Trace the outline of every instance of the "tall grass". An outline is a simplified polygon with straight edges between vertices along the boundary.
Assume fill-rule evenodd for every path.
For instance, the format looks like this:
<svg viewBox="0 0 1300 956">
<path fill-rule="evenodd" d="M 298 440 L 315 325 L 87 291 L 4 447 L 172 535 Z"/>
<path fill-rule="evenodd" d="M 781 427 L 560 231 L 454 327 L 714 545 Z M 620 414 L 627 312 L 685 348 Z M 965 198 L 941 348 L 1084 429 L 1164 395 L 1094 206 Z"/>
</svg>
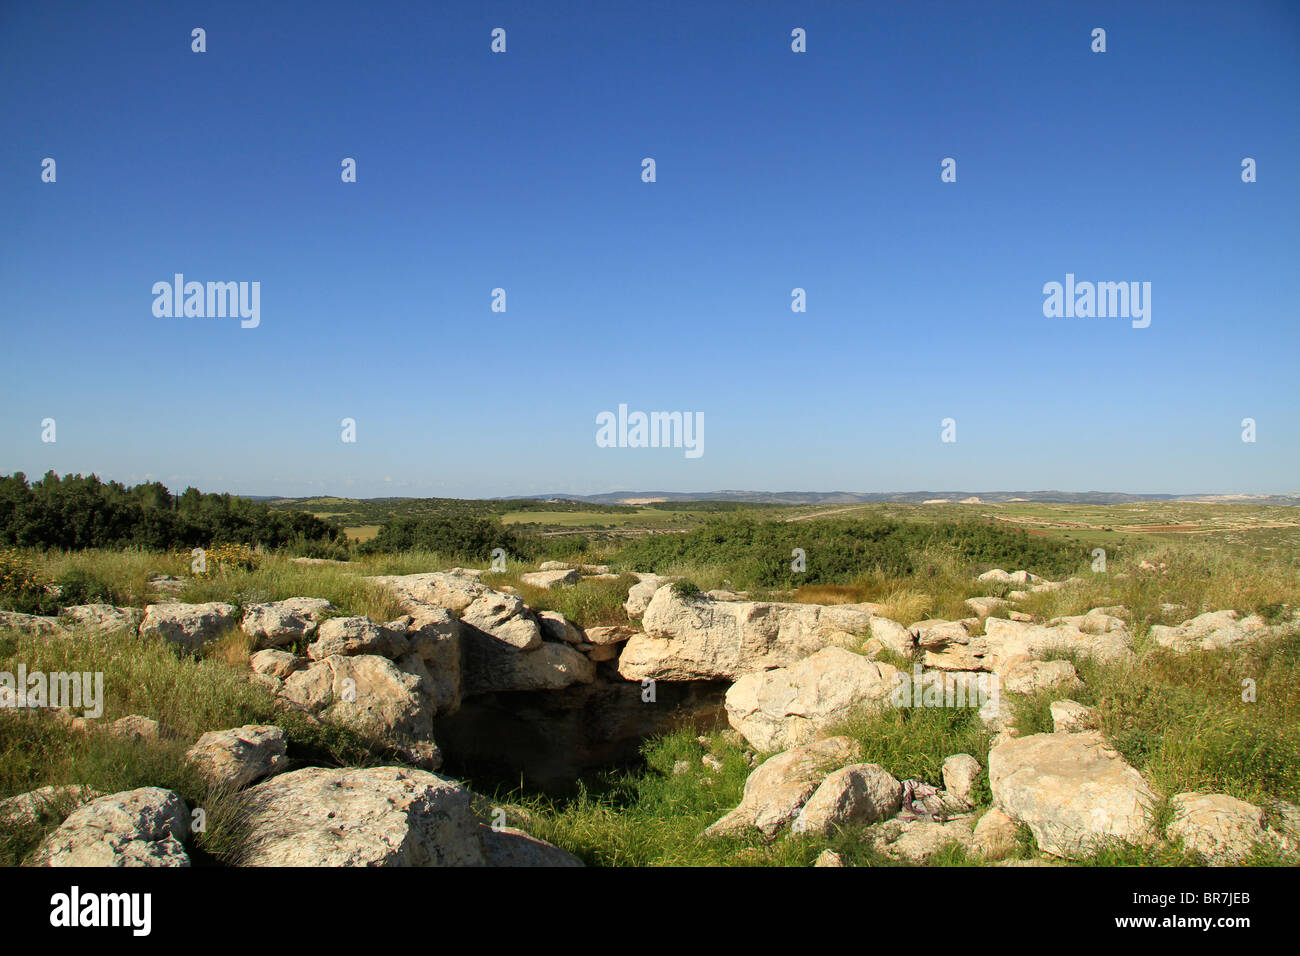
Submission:
<svg viewBox="0 0 1300 956">
<path fill-rule="evenodd" d="M 150 785 L 176 790 L 191 807 L 205 808 L 209 829 L 195 837 L 193 849 L 202 858 L 230 862 L 238 852 L 238 797 L 212 788 L 183 759 L 184 753 L 203 732 L 252 724 L 276 724 L 286 731 L 289 758 L 297 764 L 372 764 L 388 758 L 377 741 L 285 708 L 275 697 L 217 658 L 193 659 L 163 642 L 125 633 L 78 632 L 66 638 L 48 639 L 12 632 L 0 633 L 0 670 L 14 673 L 22 663 L 28 671 L 103 673 L 103 714 L 82 731 L 48 711 L 0 709 L 0 798 L 50 785 L 84 785 L 108 794 Z M 0 865 L 16 865 L 72 807 L 65 804 L 34 826 L 0 819 Z M 159 721 L 166 733 L 158 740 L 132 740 L 110 732 L 108 723 L 133 713 Z"/>
</svg>

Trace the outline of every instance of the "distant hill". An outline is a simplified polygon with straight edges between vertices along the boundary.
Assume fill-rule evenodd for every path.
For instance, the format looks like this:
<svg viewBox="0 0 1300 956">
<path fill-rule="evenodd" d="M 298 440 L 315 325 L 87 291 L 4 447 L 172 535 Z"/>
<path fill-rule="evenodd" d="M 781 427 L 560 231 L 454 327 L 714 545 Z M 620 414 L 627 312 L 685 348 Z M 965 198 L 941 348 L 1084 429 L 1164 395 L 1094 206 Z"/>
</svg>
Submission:
<svg viewBox="0 0 1300 956">
<path fill-rule="evenodd" d="M 1106 505 L 1148 501 L 1186 501 L 1225 504 L 1235 503 L 1276 506 L 1300 506 L 1300 494 L 1276 495 L 1220 494 L 1177 495 L 1090 491 L 1086 492 L 1039 491 L 984 492 L 958 491 L 939 492 L 923 491 L 887 493 L 821 492 L 776 492 L 721 490 L 719 491 L 683 493 L 678 492 L 624 491 L 593 495 L 550 494 L 525 497 L 541 500 L 568 500 L 596 504 L 620 504 L 659 501 L 720 501 L 779 504 L 848 504 L 882 502 L 927 503 L 1001 503 L 1016 502 Z"/>
</svg>

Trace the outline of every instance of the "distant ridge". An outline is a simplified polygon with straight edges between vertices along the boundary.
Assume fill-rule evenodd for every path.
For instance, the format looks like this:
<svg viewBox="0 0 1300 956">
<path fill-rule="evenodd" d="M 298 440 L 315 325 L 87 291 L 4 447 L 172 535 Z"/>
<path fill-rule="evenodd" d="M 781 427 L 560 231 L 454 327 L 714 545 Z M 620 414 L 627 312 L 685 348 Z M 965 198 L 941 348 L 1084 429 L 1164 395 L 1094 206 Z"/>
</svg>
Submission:
<svg viewBox="0 0 1300 956">
<path fill-rule="evenodd" d="M 1286 506 L 1300 506 L 1300 494 L 1196 494 L 1192 495 L 1150 494 L 1093 491 L 1083 492 L 1041 491 L 982 492 L 961 491 L 921 491 L 888 493 L 820 492 L 772 492 L 733 490 L 690 492 L 623 491 L 592 495 L 562 494 L 499 496 L 490 501 L 511 498 L 534 500 L 567 500 L 598 504 L 620 504 L 630 501 L 732 501 L 740 503 L 801 504 L 849 504 L 882 502 L 921 503 L 968 503 L 991 504 L 1023 502 L 1030 503 L 1065 503 L 1103 505 L 1153 501 L 1169 501 Z"/>
</svg>

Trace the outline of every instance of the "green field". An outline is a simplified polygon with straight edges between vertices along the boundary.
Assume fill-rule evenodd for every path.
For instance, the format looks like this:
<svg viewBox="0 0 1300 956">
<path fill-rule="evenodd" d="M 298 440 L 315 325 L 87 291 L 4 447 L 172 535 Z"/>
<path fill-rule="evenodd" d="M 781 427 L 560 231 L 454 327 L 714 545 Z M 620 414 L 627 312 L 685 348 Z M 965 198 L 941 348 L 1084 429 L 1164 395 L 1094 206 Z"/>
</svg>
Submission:
<svg viewBox="0 0 1300 956">
<path fill-rule="evenodd" d="M 1198 538 L 1246 550 L 1277 552 L 1300 549 L 1300 513 L 1295 508 L 1241 504 L 1189 502 L 1152 502 L 1105 505 L 1058 504 L 1037 502 L 921 504 L 891 502 L 843 505 L 741 505 L 709 502 L 695 503 L 690 507 L 630 505 L 614 506 L 564 502 L 483 501 L 440 499 L 351 500 L 338 498 L 283 499 L 269 503 L 275 509 L 302 510 L 339 524 L 354 541 L 373 539 L 383 521 L 398 517 L 455 516 L 496 516 L 503 524 L 557 536 L 587 530 L 598 540 L 603 537 L 622 539 L 634 534 L 687 530 L 720 513 L 749 514 L 756 518 L 796 522 L 825 518 L 927 522 L 954 520 L 983 522 L 1093 547 L 1108 547 L 1140 541 L 1170 543 Z"/>
</svg>

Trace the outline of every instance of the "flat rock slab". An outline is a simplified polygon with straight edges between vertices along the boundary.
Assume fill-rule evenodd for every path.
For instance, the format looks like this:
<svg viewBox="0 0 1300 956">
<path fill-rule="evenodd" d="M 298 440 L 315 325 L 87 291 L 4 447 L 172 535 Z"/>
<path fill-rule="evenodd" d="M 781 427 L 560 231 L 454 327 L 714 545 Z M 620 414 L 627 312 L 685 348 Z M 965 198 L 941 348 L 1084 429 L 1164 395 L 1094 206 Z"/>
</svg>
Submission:
<svg viewBox="0 0 1300 956">
<path fill-rule="evenodd" d="M 320 598 L 294 597 L 282 601 L 250 605 L 245 610 L 241 625 L 242 631 L 253 639 L 256 647 L 273 648 L 282 647 L 313 635 L 326 616 L 338 610 L 330 601 Z"/>
<path fill-rule="evenodd" d="M 577 584 L 581 578 L 580 572 L 575 569 L 563 569 L 559 570 L 544 570 L 522 574 L 519 579 L 521 584 L 544 589 L 549 589 L 560 586 Z"/>
<path fill-rule="evenodd" d="M 1186 792 L 1172 797 L 1173 819 L 1167 829 L 1168 837 L 1181 839 L 1186 849 L 1201 854 L 1212 866 L 1238 865 L 1249 857 L 1257 844 L 1268 842 L 1264 813 L 1260 808 L 1226 794 Z"/>
<path fill-rule="evenodd" d="M 827 646 L 860 646 L 870 631 L 871 612 L 854 606 L 758 602 L 717 602 L 702 596 L 682 596 L 669 585 L 657 589 L 642 618 L 645 633 L 628 639 L 619 662 L 619 672 L 625 679 L 689 680 L 734 679 L 746 673 L 791 665 Z"/>
<path fill-rule="evenodd" d="M 1225 650 L 1249 645 L 1274 633 L 1274 628 L 1267 625 L 1261 617 L 1254 615 L 1242 618 L 1236 610 L 1223 610 L 1201 614 L 1176 626 L 1152 625 L 1148 634 L 1156 644 L 1178 653 Z"/>
<path fill-rule="evenodd" d="M 1146 846 L 1153 840 L 1151 810 L 1158 798 L 1140 774 L 1108 746 L 1097 731 L 1069 734 L 1040 734 L 1002 741 L 989 752 L 989 777 L 995 804 L 1013 819 L 1030 827 L 1041 850 L 1055 856 L 1081 859 L 1112 841 Z"/>
<path fill-rule="evenodd" d="M 143 609 L 130 607 L 119 607 L 102 603 L 70 606 L 60 609 L 58 617 L 60 622 L 68 626 L 84 628 L 105 633 L 122 630 L 137 631 L 144 614 Z"/>
<path fill-rule="evenodd" d="M 970 852 L 976 849 L 972 817 L 963 815 L 944 821 L 892 819 L 877 825 L 868 832 L 868 840 L 874 848 L 892 858 L 910 863 L 924 863 L 938 853 L 955 844 Z"/>
<path fill-rule="evenodd" d="M 393 767 L 360 769 L 306 768 L 271 778 L 247 791 L 248 849 L 244 865 L 329 867 L 352 866 L 481 866 L 485 864 L 479 821 L 471 811 L 469 791 L 454 781 L 424 771 Z"/>
</svg>

